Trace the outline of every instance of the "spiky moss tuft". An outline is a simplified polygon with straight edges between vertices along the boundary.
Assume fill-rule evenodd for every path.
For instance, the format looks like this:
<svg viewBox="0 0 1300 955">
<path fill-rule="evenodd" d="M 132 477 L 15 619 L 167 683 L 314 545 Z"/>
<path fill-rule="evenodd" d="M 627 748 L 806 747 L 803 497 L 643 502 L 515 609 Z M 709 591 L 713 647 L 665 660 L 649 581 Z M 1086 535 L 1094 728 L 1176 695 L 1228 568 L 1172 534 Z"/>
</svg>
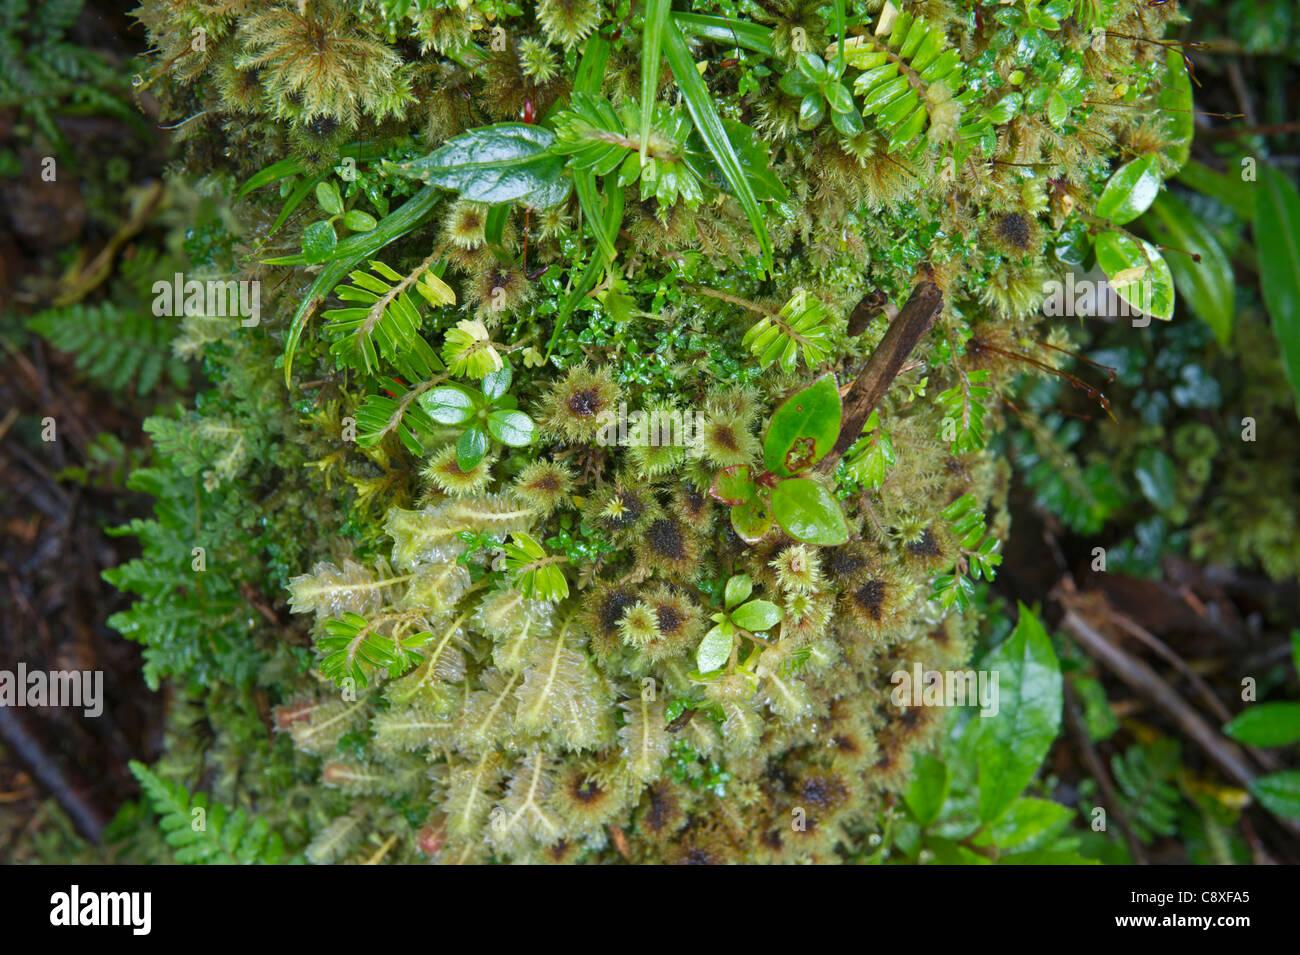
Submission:
<svg viewBox="0 0 1300 955">
<path fill-rule="evenodd" d="M 504 316 L 515 314 L 532 298 L 534 291 L 533 285 L 520 267 L 501 263 L 493 259 L 477 272 L 466 291 L 466 296 L 469 301 L 477 304 L 476 317 L 486 322 L 494 324 Z"/>
<path fill-rule="evenodd" d="M 544 459 L 538 459 L 528 463 L 513 480 L 512 491 L 520 501 L 545 517 L 564 504 L 569 502 L 573 486 L 573 474 L 565 463 Z"/>
<path fill-rule="evenodd" d="M 435 453 L 424 468 L 423 475 L 443 492 L 455 496 L 464 496 L 474 494 L 483 490 L 491 479 L 492 455 L 486 455 L 470 470 L 462 470 L 457 460 L 455 445 L 448 445 Z"/>
<path fill-rule="evenodd" d="M 488 207 L 481 203 L 462 200 L 457 200 L 449 209 L 443 221 L 443 236 L 445 240 L 460 249 L 469 250 L 477 249 L 484 244 Z"/>
<path fill-rule="evenodd" d="M 537 18 L 547 36 L 552 41 L 568 50 L 581 43 L 601 22 L 603 12 L 599 0 L 539 0 L 537 8 Z"/>
<path fill-rule="evenodd" d="M 605 367 L 592 368 L 585 364 L 572 367 L 562 380 L 553 385 L 542 403 L 540 417 L 542 429 L 549 436 L 568 443 L 593 443 L 615 413 L 622 392 Z"/>
<path fill-rule="evenodd" d="M 671 580 L 684 580 L 693 576 L 698 570 L 698 545 L 694 536 L 683 523 L 673 516 L 660 516 L 648 522 L 635 543 L 637 560 L 642 565 Z"/>
</svg>

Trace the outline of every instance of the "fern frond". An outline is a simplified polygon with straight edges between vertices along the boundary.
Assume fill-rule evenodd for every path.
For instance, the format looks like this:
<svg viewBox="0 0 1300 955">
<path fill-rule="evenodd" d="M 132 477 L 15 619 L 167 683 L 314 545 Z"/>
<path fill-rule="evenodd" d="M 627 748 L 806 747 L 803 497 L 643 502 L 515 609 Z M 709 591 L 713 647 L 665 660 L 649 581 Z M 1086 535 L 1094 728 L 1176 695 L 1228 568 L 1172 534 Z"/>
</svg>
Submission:
<svg viewBox="0 0 1300 955">
<path fill-rule="evenodd" d="M 372 622 L 355 613 L 346 612 L 339 617 L 328 619 L 323 624 L 325 635 L 316 640 L 316 649 L 322 656 L 319 667 L 322 675 L 340 685 L 347 679 L 351 679 L 355 687 L 366 687 L 371 674 L 382 669 L 395 678 L 415 666 L 423 658 L 417 649 L 429 642 L 433 635 L 428 631 L 400 635 L 396 626 L 390 634 L 381 633 L 379 627 L 388 621 L 387 615 Z"/>
<path fill-rule="evenodd" d="M 944 31 L 918 16 L 899 11 L 888 2 L 880 14 L 873 34 L 854 37 L 845 42 L 844 56 L 849 64 L 863 71 L 854 84 L 855 92 L 863 98 L 862 115 L 875 119 L 878 129 L 886 136 L 891 150 L 910 145 L 922 146 L 921 135 L 931 121 L 931 101 L 941 98 L 944 103 L 960 93 L 963 85 L 963 64 L 959 51 L 948 46 Z M 932 95 L 940 83 L 946 90 L 947 96 L 939 97 Z"/>
<path fill-rule="evenodd" d="M 1179 767 L 1178 746 L 1171 740 L 1158 740 L 1148 745 L 1133 745 L 1123 753 L 1112 756 L 1111 769 L 1121 793 L 1120 799 L 1136 836 L 1144 843 L 1149 843 L 1157 836 L 1169 836 L 1175 832 L 1181 797 L 1173 778 Z"/>
<path fill-rule="evenodd" d="M 937 399 L 942 409 L 941 437 L 950 442 L 950 449 L 954 455 L 981 449 L 985 446 L 984 418 L 987 412 L 986 403 L 992 393 L 991 387 L 984 384 L 990 377 L 989 370 L 976 370 L 968 373 L 963 373 L 957 385 L 941 393 Z"/>
<path fill-rule="evenodd" d="M 455 294 L 440 278 L 432 266 L 436 256 L 430 255 L 405 277 L 377 259 L 369 261 L 370 271 L 355 270 L 348 275 L 352 284 L 340 284 L 333 292 L 343 302 L 360 303 L 356 306 L 324 311 L 326 334 L 335 338 L 331 349 L 342 365 L 373 373 L 378 369 L 380 355 L 394 364 L 413 354 L 422 369 L 441 370 L 442 364 L 419 332 L 423 319 L 408 290 L 412 287 L 433 307 L 455 304 Z"/>
<path fill-rule="evenodd" d="M 452 375 L 478 380 L 490 373 L 500 371 L 503 366 L 503 361 L 484 323 L 478 320 L 461 320 L 454 328 L 447 330 L 443 350 L 443 357 Z"/>
<path fill-rule="evenodd" d="M 210 804 L 205 793 L 191 794 L 184 786 L 163 780 L 138 761 L 130 761 L 129 767 L 159 818 L 166 842 L 174 849 L 176 861 L 185 864 L 274 864 L 282 860 L 284 849 L 282 840 L 261 817 L 249 817 L 243 809 L 230 810 L 220 804 Z"/>
<path fill-rule="evenodd" d="M 170 322 L 141 312 L 127 311 L 110 301 L 91 305 L 79 304 L 45 311 L 29 319 L 28 326 L 55 347 L 75 355 L 75 367 L 95 383 L 110 390 L 121 391 L 133 382 L 135 393 L 142 396 L 150 394 L 164 380 L 176 388 L 185 388 L 189 379 L 188 368 L 172 354 L 170 344 L 174 329 Z"/>
<path fill-rule="evenodd" d="M 505 543 L 506 568 L 516 586 L 525 597 L 551 602 L 556 602 L 569 596 L 568 584 L 562 569 L 558 564 L 567 562 L 568 557 L 548 555 L 542 544 L 529 534 L 517 532 L 512 535 L 512 541 Z"/>
<path fill-rule="evenodd" d="M 761 367 L 765 369 L 775 361 L 783 372 L 792 373 L 796 367 L 797 359 L 802 356 L 805 366 L 811 369 L 826 360 L 830 353 L 830 316 L 821 301 L 799 289 L 777 314 L 764 317 L 752 326 L 742 340 L 742 346 L 748 348 L 758 359 Z"/>
</svg>

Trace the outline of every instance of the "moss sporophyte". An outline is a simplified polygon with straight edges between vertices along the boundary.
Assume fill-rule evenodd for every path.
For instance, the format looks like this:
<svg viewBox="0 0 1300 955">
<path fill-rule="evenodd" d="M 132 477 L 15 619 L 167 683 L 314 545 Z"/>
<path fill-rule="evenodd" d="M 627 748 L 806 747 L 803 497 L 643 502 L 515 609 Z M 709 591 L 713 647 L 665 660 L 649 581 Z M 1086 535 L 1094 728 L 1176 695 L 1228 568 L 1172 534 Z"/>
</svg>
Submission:
<svg viewBox="0 0 1300 955">
<path fill-rule="evenodd" d="M 253 768 L 221 776 L 222 796 L 256 809 L 289 851 L 316 861 L 830 861 L 865 857 L 943 720 L 890 702 L 892 672 L 964 667 L 1007 525 L 1005 463 L 988 449 L 1017 381 L 1051 372 L 970 342 L 1024 355 L 1046 335 L 1039 309 L 1047 280 L 1063 280 L 1075 251 L 1098 258 L 1120 297 L 1142 293 L 1157 320 L 1173 302 L 1158 249 L 1129 235 L 1128 224 L 1185 146 L 1190 89 L 1179 59 L 1152 41 L 1177 15 L 1172 4 L 909 3 L 821 4 L 783 0 L 734 16 L 703 0 L 629 5 L 580 0 L 205 5 L 145 0 L 138 13 L 156 53 L 147 79 L 165 117 L 204 116 L 177 131 L 185 166 L 225 189 L 241 275 L 262 280 L 261 324 L 215 336 L 194 315 L 180 319 L 210 383 L 191 410 L 151 419 L 158 458 L 135 482 L 158 499 L 158 520 L 139 525 L 144 555 L 113 574 L 118 586 L 144 597 L 113 624 L 145 646 L 148 678 L 192 687 L 211 748 L 204 764 Z M 620 425 L 621 408 L 691 426 L 668 444 Z M 180 779 L 191 747 L 181 731 L 158 774 Z M 204 530 L 208 572 L 183 576 L 197 526 Z M 274 705 L 275 741 L 255 732 L 261 699 Z M 245 601 L 289 606 L 275 626 Z"/>
</svg>

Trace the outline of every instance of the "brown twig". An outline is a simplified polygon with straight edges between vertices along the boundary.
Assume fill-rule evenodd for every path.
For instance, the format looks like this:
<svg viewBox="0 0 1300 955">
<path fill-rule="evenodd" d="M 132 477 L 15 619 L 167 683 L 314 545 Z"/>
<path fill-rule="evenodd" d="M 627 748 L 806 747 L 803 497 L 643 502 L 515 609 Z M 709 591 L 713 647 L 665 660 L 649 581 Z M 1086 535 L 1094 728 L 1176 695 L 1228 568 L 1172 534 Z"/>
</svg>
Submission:
<svg viewBox="0 0 1300 955">
<path fill-rule="evenodd" d="M 0 706 L 0 738 L 25 766 L 31 776 L 49 795 L 55 799 L 84 837 L 97 844 L 109 818 L 109 813 L 89 799 L 85 784 L 70 777 L 30 730 L 15 708 Z"/>
<path fill-rule="evenodd" d="M 891 323 L 882 340 L 873 352 L 867 365 L 845 393 L 843 423 L 837 443 L 817 467 L 824 472 L 831 472 L 842 455 L 856 442 L 869 415 L 884 395 L 917 344 L 929 331 L 943 307 L 943 294 L 934 282 L 925 280 L 915 286 L 908 300 Z"/>
<path fill-rule="evenodd" d="M 1144 865 L 1150 864 L 1131 826 L 1107 769 L 1093 744 L 1081 714 L 1077 695 L 1067 679 L 1064 683 L 1064 714 L 1067 726 L 1076 744 L 1084 764 L 1100 788 L 1109 814 L 1114 818 L 1122 833 L 1129 848 L 1131 857 L 1135 864 Z"/>
<path fill-rule="evenodd" d="M 1124 683 L 1163 712 L 1176 726 L 1182 734 L 1199 746 L 1221 771 L 1243 788 L 1248 788 L 1256 775 L 1241 748 L 1218 733 L 1172 688 L 1144 661 L 1131 655 L 1110 640 L 1074 610 L 1068 608 L 1061 625 L 1089 655 L 1100 662 Z M 1277 821 L 1293 834 L 1300 837 L 1300 823 L 1277 816 Z"/>
</svg>

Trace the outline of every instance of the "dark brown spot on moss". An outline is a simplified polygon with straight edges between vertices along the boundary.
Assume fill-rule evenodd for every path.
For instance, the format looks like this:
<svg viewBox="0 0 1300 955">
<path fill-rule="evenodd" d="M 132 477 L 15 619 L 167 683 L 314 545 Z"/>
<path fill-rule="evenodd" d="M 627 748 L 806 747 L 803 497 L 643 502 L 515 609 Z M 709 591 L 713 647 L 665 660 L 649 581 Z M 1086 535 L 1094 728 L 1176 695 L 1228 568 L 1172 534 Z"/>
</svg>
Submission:
<svg viewBox="0 0 1300 955">
<path fill-rule="evenodd" d="M 710 427 L 710 440 L 718 446 L 728 451 L 738 451 L 739 443 L 733 428 L 723 424 L 715 424 Z"/>
<path fill-rule="evenodd" d="M 1027 250 L 1030 243 L 1030 228 L 1028 220 L 1018 213 L 1011 213 L 1000 216 L 996 226 L 998 236 L 1009 245 L 1021 251 Z"/>
<path fill-rule="evenodd" d="M 574 776 L 570 783 L 570 795 L 575 801 L 586 806 L 594 805 L 608 798 L 608 792 L 600 787 L 599 784 L 589 778 L 581 776 Z"/>
<path fill-rule="evenodd" d="M 598 391 L 592 388 L 572 392 L 567 401 L 567 407 L 573 414 L 585 418 L 596 417 L 603 408 L 604 403 Z"/>
<path fill-rule="evenodd" d="M 663 518 L 653 521 L 647 531 L 647 540 L 652 550 L 658 555 L 671 560 L 684 560 L 686 556 L 686 545 L 682 529 L 676 521 L 669 518 Z"/>
<path fill-rule="evenodd" d="M 915 556 L 926 558 L 935 558 L 942 555 L 937 541 L 931 530 L 927 528 L 917 540 L 907 544 L 908 551 Z"/>
<path fill-rule="evenodd" d="M 878 579 L 872 579 L 861 585 L 853 594 L 854 604 L 873 619 L 879 621 L 882 616 L 886 590 L 884 582 Z"/>
<path fill-rule="evenodd" d="M 656 616 L 660 631 L 666 636 L 672 636 L 677 634 L 685 622 L 685 616 L 678 608 L 670 604 L 661 604 L 656 607 Z"/>
<path fill-rule="evenodd" d="M 825 565 L 827 573 L 833 578 L 840 579 L 851 577 L 867 565 L 866 559 L 861 556 L 843 548 L 833 548 L 827 557 Z"/>
<path fill-rule="evenodd" d="M 533 490 L 552 493 L 556 493 L 562 490 L 562 485 L 560 479 L 554 474 L 546 474 L 533 481 L 528 485 Z"/>
<path fill-rule="evenodd" d="M 608 634 L 615 633 L 623 615 L 636 601 L 633 595 L 625 591 L 620 590 L 611 592 L 605 596 L 600 607 L 599 619 L 602 629 Z"/>
</svg>

